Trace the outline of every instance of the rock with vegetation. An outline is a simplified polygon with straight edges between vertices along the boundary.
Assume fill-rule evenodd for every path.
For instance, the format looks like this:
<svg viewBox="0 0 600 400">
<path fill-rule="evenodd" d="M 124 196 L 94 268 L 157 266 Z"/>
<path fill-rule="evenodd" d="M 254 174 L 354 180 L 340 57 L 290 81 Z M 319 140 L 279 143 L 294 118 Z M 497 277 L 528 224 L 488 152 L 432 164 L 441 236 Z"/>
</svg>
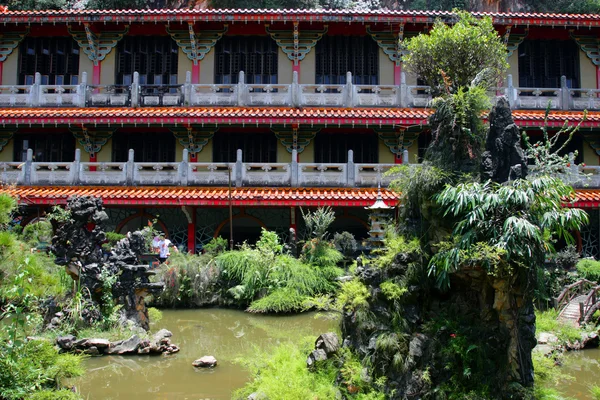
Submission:
<svg viewBox="0 0 600 400">
<path fill-rule="evenodd" d="M 204 356 L 194 361 L 193 361 L 192 365 L 197 368 L 213 368 L 217 366 L 217 360 L 215 357 L 211 356 Z"/>
<path fill-rule="evenodd" d="M 56 264 L 65 265 L 67 273 L 85 289 L 80 291 L 87 295 L 91 307 L 83 307 L 81 311 L 88 324 L 99 321 L 103 316 L 112 314 L 120 305 L 125 320 L 130 320 L 147 330 L 149 329 L 149 320 L 144 298 L 150 294 L 158 294 L 163 290 L 163 284 L 159 282 L 151 283 L 149 277 L 155 273 L 146 265 L 140 265 L 139 256 L 146 251 L 146 241 L 142 232 L 137 231 L 118 241 L 107 258 L 102 249 L 102 244 L 106 240 L 105 227 L 108 217 L 103 208 L 101 199 L 92 197 L 73 197 L 68 200 L 66 210 L 56 210 L 52 217 L 57 226 L 51 249 L 56 256 Z M 94 315 L 93 310 L 99 310 Z"/>
</svg>

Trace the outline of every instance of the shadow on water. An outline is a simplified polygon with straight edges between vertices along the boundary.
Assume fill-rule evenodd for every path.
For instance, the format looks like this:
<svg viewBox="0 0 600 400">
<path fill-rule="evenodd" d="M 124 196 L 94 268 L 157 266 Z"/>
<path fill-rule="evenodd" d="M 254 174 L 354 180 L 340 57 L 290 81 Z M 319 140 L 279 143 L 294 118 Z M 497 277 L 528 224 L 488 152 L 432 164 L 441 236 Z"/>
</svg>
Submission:
<svg viewBox="0 0 600 400">
<path fill-rule="evenodd" d="M 166 328 L 173 333 L 172 342 L 180 346 L 181 352 L 170 356 L 110 356 L 91 358 L 85 361 L 86 375 L 74 382 L 83 397 L 90 400 L 99 399 L 157 399 L 184 400 L 230 399 L 232 392 L 245 384 L 249 376 L 242 366 L 235 363 L 235 359 L 252 355 L 255 347 L 267 350 L 282 341 L 316 335 L 330 331 L 338 331 L 339 321 L 335 316 L 318 317 L 315 313 L 285 316 L 265 316 L 249 314 L 237 310 L 217 309 L 195 310 L 164 310 L 162 319 L 154 329 Z M 219 363 L 217 368 L 210 370 L 194 369 L 190 363 L 204 355 L 214 355 Z"/>
</svg>

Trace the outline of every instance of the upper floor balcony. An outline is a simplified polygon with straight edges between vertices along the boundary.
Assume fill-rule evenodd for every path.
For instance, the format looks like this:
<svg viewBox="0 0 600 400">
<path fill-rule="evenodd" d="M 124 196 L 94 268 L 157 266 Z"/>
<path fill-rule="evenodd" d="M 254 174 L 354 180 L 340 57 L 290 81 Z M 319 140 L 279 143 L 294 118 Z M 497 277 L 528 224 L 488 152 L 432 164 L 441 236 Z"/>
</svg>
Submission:
<svg viewBox="0 0 600 400">
<path fill-rule="evenodd" d="M 83 71 L 79 85 L 43 85 L 41 76 L 37 72 L 33 85 L 0 85 L 0 107 L 167 107 L 171 106 L 202 107 L 219 107 L 223 106 L 238 107 L 338 107 L 343 108 L 366 107 L 413 108 L 429 107 L 432 99 L 430 86 L 408 85 L 404 73 L 400 85 L 353 85 L 351 73 L 347 74 L 345 85 L 314 84 L 300 84 L 294 71 L 292 84 L 246 84 L 242 70 L 237 84 L 192 84 L 190 71 L 186 76 L 185 84 L 154 85 L 140 84 L 139 73 L 134 73 L 132 85 L 90 85 L 87 81 L 87 74 Z M 600 110 L 600 90 L 589 88 L 575 89 L 568 87 L 567 80 L 563 75 L 560 88 L 546 88 L 514 87 L 512 76 L 508 75 L 505 86 L 496 88 L 489 96 L 506 95 L 513 109 L 545 109 L 549 106 L 553 110 Z"/>
</svg>

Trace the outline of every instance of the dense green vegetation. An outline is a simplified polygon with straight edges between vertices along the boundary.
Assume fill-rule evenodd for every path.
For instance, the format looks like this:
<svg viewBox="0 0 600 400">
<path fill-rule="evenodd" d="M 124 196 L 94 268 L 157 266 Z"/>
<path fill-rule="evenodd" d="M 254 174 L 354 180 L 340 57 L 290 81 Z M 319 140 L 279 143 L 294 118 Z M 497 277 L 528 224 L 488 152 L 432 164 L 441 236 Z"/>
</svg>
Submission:
<svg viewBox="0 0 600 400">
<path fill-rule="evenodd" d="M 327 229 L 335 218 L 331 209 L 319 209 L 304 214 L 308 235 L 299 259 L 286 252 L 276 233 L 263 230 L 260 238 L 254 246 L 245 243 L 237 250 L 227 251 L 225 239 L 215 238 L 206 247 L 206 253 L 202 255 L 175 254 L 170 257 L 168 265 L 161 266 L 157 279 L 165 282 L 165 291 L 153 301 L 158 305 L 172 307 L 195 307 L 211 305 L 219 305 L 243 307 L 249 312 L 264 313 L 276 313 L 297 312 L 332 303 L 330 298 L 338 289 L 337 278 L 344 272 L 336 266 L 344 259 L 343 254 L 335 248 L 334 241 L 329 239 Z M 338 237 L 338 245 L 348 253 L 348 247 L 352 248 L 353 237 L 347 233 Z"/>
</svg>

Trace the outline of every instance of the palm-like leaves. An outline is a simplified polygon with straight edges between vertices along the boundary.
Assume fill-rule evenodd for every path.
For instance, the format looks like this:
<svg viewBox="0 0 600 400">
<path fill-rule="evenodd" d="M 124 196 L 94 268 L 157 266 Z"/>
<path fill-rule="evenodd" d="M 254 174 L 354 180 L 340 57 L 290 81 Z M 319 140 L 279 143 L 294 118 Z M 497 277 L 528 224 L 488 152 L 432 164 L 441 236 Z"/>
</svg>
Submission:
<svg viewBox="0 0 600 400">
<path fill-rule="evenodd" d="M 469 264 L 475 253 L 481 255 L 481 250 L 486 248 L 493 260 L 477 259 L 481 266 L 486 267 L 490 273 L 498 273 L 494 266 L 503 265 L 509 267 L 503 272 L 514 273 L 510 266 L 517 266 L 531 267 L 542 261 L 546 252 L 552 249 L 552 239 L 562 238 L 569 244 L 574 241 L 570 231 L 577 230 L 588 221 L 587 213 L 579 209 L 564 207 L 574 196 L 574 190 L 558 179 L 544 176 L 529 180 L 518 180 L 502 185 L 489 181 L 482 183 L 466 183 L 447 187 L 434 198 L 445 214 L 458 220 L 453 231 L 456 238 L 452 245 L 444 248 L 433 257 L 430 263 L 430 274 L 436 274 L 438 285 L 447 287 L 449 283 L 449 274 L 465 264 Z"/>
</svg>

